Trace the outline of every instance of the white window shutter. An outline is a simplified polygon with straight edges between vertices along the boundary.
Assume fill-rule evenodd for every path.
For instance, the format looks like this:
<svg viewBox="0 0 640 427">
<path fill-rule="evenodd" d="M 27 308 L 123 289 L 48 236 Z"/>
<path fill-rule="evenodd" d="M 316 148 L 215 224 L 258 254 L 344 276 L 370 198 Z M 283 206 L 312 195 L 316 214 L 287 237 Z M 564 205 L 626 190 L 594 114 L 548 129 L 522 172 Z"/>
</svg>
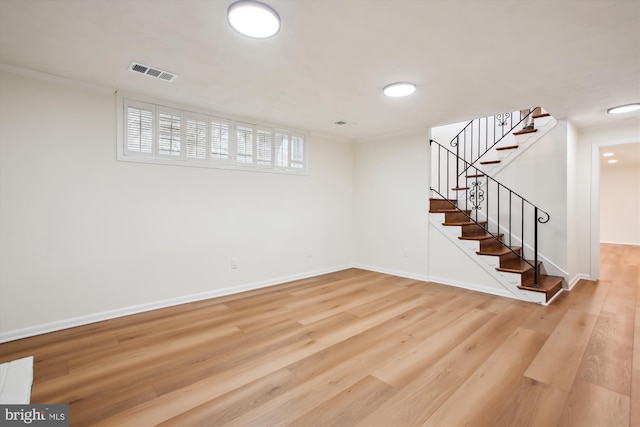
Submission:
<svg viewBox="0 0 640 427">
<path fill-rule="evenodd" d="M 193 118 L 186 118 L 186 151 L 187 159 L 206 160 L 207 154 L 207 124 L 206 120 L 200 120 Z"/>
<path fill-rule="evenodd" d="M 211 146 L 210 157 L 214 160 L 228 160 L 230 155 L 230 123 L 215 118 L 211 118 L 210 125 L 210 132 Z"/>
<path fill-rule="evenodd" d="M 275 135 L 275 163 L 276 167 L 285 168 L 289 168 L 289 142 L 290 138 L 287 132 L 280 131 L 276 130 Z"/>
<path fill-rule="evenodd" d="M 300 169 L 304 169 L 305 165 L 305 155 L 304 138 L 299 135 L 293 135 L 291 141 L 291 168 Z"/>
<path fill-rule="evenodd" d="M 254 160 L 253 127 L 245 124 L 236 124 L 236 159 L 238 163 L 249 164 L 253 163 Z"/>
<path fill-rule="evenodd" d="M 182 144 L 181 145 L 182 134 L 181 136 L 182 123 L 181 116 L 167 111 L 160 111 L 158 114 L 158 149 L 160 155 L 167 156 L 177 157 L 181 156 Z"/>
<path fill-rule="evenodd" d="M 264 166 L 271 166 L 273 163 L 273 135 L 271 131 L 263 129 L 257 129 L 257 164 Z"/>
<path fill-rule="evenodd" d="M 130 153 L 153 154 L 153 111 L 149 109 L 140 108 L 132 106 L 127 106 L 126 121 L 126 151 Z"/>
</svg>

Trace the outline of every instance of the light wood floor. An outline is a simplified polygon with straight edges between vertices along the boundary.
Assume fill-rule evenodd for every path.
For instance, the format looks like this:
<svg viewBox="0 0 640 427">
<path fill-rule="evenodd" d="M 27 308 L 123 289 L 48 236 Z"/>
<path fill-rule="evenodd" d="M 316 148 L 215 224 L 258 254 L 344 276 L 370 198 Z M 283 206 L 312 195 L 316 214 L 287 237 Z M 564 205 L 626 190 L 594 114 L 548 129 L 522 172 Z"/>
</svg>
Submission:
<svg viewBox="0 0 640 427">
<path fill-rule="evenodd" d="M 598 282 L 583 281 L 545 307 L 445 286 L 354 269 L 256 291 L 159 310 L 0 345 L 0 362 L 34 354 L 36 359 L 32 403 L 70 403 L 71 425 L 147 426 L 391 426 L 640 426 L 640 247 L 602 245 L 602 279 Z"/>
</svg>

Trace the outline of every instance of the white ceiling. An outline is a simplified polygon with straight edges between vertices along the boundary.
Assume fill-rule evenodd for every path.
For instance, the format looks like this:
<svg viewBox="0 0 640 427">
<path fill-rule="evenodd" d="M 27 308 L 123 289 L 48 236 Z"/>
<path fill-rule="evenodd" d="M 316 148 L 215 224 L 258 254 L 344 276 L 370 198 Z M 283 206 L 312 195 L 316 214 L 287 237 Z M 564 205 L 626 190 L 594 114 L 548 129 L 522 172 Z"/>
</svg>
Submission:
<svg viewBox="0 0 640 427">
<path fill-rule="evenodd" d="M 282 29 L 274 39 L 254 40 L 237 35 L 226 23 L 226 9 L 233 0 L 0 0 L 0 59 L 2 63 L 206 109 L 360 141 L 457 122 L 539 104 L 559 119 L 570 119 L 580 126 L 610 125 L 621 119 L 640 123 L 639 113 L 614 118 L 603 113 L 610 106 L 640 101 L 640 3 L 636 0 L 571 1 L 341 0 L 266 0 L 282 17 Z M 172 84 L 127 71 L 132 60 L 180 75 Z M 382 87 L 393 81 L 413 81 L 419 90 L 409 98 L 393 99 L 382 96 Z M 350 127 L 333 125 L 338 120 L 354 122 Z"/>
</svg>

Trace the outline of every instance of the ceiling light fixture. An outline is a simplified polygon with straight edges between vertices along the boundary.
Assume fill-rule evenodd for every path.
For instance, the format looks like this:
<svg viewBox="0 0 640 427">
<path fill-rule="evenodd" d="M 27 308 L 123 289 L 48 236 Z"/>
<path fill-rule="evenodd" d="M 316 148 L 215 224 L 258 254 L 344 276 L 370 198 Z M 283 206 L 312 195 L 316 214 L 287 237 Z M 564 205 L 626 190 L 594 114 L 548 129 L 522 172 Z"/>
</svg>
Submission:
<svg viewBox="0 0 640 427">
<path fill-rule="evenodd" d="M 613 159 L 612 160 L 608 160 L 608 163 L 614 164 L 612 163 L 617 163 L 617 160 Z"/>
<path fill-rule="evenodd" d="M 633 104 L 629 104 L 613 107 L 608 109 L 607 112 L 609 114 L 618 114 L 630 112 L 638 110 L 640 110 L 640 103 L 631 103 Z"/>
<path fill-rule="evenodd" d="M 607 153 L 603 153 L 603 157 L 610 157 L 614 155 L 614 153 L 612 152 L 605 152 Z"/>
<path fill-rule="evenodd" d="M 386 96 L 393 97 L 402 97 L 407 96 L 413 94 L 416 90 L 416 85 L 412 83 L 408 82 L 397 82 L 388 85 L 384 87 L 383 92 Z"/>
<path fill-rule="evenodd" d="M 280 18 L 277 12 L 269 6 L 261 2 L 252 0 L 240 0 L 231 4 L 227 11 L 227 18 L 230 25 L 237 32 L 248 37 L 261 39 L 275 36 L 280 31 Z"/>
</svg>

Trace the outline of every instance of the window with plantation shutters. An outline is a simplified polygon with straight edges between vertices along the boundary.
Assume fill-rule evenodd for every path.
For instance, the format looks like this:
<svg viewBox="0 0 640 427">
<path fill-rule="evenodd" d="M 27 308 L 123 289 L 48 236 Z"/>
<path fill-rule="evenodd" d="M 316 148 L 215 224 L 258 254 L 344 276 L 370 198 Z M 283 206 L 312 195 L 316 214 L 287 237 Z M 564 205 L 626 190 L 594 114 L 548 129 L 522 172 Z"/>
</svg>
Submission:
<svg viewBox="0 0 640 427">
<path fill-rule="evenodd" d="M 124 113 L 119 121 L 119 127 L 123 131 L 118 137 L 118 160 L 152 163 L 183 165 L 187 166 L 271 171 L 283 173 L 305 173 L 307 155 L 304 135 L 280 128 L 276 129 L 257 124 L 238 122 L 193 111 L 189 111 L 118 97 Z"/>
</svg>

